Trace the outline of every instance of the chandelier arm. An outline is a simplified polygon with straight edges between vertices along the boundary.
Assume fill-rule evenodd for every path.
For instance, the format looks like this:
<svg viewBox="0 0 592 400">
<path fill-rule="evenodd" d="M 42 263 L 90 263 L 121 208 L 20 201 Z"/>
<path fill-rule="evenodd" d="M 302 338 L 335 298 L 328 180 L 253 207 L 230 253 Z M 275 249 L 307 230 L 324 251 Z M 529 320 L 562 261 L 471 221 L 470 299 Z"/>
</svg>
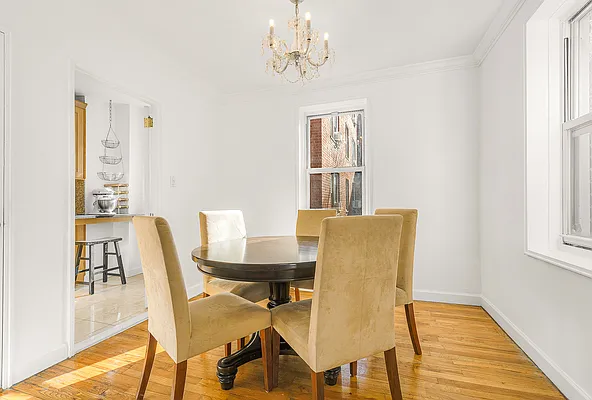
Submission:
<svg viewBox="0 0 592 400">
<path fill-rule="evenodd" d="M 328 54 L 323 57 L 323 61 L 321 62 L 317 62 L 313 61 L 310 54 L 309 54 L 307 58 L 307 61 L 312 65 L 318 68 L 319 67 L 323 66 L 327 61 L 329 58 Z"/>
<path fill-rule="evenodd" d="M 289 65 L 290 64 L 288 59 L 286 59 L 286 63 L 282 68 L 281 65 L 282 60 L 280 57 L 280 68 L 277 69 L 274 67 L 275 72 L 278 74 L 283 74 L 287 69 L 287 68 Z"/>
</svg>

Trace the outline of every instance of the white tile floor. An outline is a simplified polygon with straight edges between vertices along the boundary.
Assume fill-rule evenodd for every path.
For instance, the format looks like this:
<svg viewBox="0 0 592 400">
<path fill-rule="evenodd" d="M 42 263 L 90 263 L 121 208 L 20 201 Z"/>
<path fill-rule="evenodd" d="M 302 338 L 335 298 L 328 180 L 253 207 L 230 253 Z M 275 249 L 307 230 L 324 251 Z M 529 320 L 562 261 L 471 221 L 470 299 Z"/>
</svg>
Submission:
<svg viewBox="0 0 592 400">
<path fill-rule="evenodd" d="M 87 285 L 76 285 L 75 296 L 75 342 L 78 343 L 94 335 L 118 325 L 122 322 L 146 311 L 143 275 L 142 274 L 127 278 L 127 285 L 122 285 L 119 277 L 109 277 L 108 283 L 95 282 L 95 294 L 89 295 Z"/>
</svg>

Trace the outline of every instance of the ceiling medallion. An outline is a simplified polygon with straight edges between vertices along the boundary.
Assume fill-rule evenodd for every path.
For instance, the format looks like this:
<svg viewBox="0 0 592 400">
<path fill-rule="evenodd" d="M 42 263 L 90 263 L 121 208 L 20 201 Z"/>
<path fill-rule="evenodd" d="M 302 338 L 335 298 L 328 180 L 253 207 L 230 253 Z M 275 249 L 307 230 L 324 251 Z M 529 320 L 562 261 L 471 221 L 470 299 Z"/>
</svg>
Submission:
<svg viewBox="0 0 592 400">
<path fill-rule="evenodd" d="M 270 19 L 269 32 L 264 38 L 262 44 L 262 55 L 267 47 L 270 51 L 271 55 L 266 64 L 266 71 L 273 75 L 279 75 L 291 83 L 304 82 L 320 77 L 319 68 L 329 60 L 334 61 L 334 51 L 330 49 L 328 41 L 329 36 L 326 32 L 324 36 L 324 46 L 322 50 L 316 49 L 319 41 L 319 32 L 311 28 L 311 14 L 307 11 L 304 22 L 300 17 L 299 6 L 304 0 L 290 0 L 295 6 L 295 17 L 289 21 L 288 26 L 294 33 L 293 41 L 290 47 L 275 34 L 275 21 Z"/>
</svg>

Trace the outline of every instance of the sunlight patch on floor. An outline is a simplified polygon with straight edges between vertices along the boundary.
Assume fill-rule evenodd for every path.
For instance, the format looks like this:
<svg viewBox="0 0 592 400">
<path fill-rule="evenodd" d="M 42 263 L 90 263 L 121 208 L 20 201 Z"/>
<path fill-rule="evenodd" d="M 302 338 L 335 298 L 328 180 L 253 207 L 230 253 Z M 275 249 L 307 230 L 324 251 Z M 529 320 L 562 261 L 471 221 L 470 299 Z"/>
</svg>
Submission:
<svg viewBox="0 0 592 400">
<path fill-rule="evenodd" d="M 60 389 L 109 372 L 143 360 L 145 355 L 146 347 L 145 345 L 110 358 L 105 359 L 91 365 L 86 366 L 44 381 L 43 384 L 56 389 Z M 158 346 L 156 352 L 158 354 L 164 351 L 163 347 Z"/>
</svg>

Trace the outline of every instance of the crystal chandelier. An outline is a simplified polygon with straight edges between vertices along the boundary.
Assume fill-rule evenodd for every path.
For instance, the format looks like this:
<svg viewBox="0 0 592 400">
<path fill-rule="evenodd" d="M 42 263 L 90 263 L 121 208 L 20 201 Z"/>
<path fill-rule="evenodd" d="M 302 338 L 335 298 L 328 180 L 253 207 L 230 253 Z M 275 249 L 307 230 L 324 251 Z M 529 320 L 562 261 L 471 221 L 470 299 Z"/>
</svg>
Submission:
<svg viewBox="0 0 592 400">
<path fill-rule="evenodd" d="M 289 21 L 288 26 L 294 33 L 293 41 L 290 47 L 275 34 L 275 21 L 270 19 L 269 32 L 264 38 L 262 44 L 262 55 L 266 48 L 270 50 L 271 55 L 266 64 L 266 71 L 273 75 L 279 75 L 291 83 L 304 82 L 319 77 L 319 68 L 329 60 L 334 61 L 334 52 L 329 47 L 328 40 L 330 36 L 326 32 L 324 36 L 324 46 L 322 50 L 317 50 L 317 45 L 319 41 L 319 33 L 311 28 L 311 14 L 307 11 L 304 22 L 300 17 L 298 5 L 305 0 L 290 0 L 295 6 L 295 17 Z"/>
</svg>

